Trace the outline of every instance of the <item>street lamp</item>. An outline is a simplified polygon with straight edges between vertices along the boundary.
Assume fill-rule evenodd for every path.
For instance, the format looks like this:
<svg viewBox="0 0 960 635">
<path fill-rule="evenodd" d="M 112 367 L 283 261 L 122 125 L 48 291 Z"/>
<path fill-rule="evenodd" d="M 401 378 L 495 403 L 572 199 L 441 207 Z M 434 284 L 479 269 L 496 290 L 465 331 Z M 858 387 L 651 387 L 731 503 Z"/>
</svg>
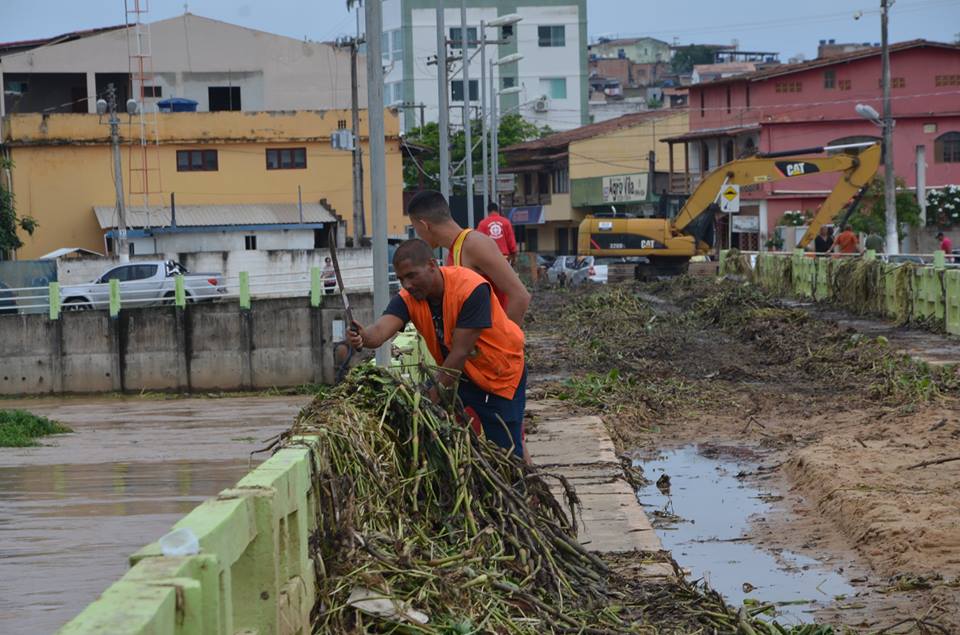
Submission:
<svg viewBox="0 0 960 635">
<path fill-rule="evenodd" d="M 509 87 L 498 91 L 493 91 L 494 77 L 494 66 L 517 62 L 524 57 L 519 54 L 511 54 L 497 60 L 490 60 L 491 104 L 491 112 L 490 116 L 491 126 L 491 139 L 492 145 L 491 168 L 494 201 L 499 204 L 499 199 L 497 193 L 497 187 L 499 167 L 498 128 L 498 120 L 497 109 L 499 96 L 516 94 L 522 91 L 522 87 L 516 86 Z"/>
<path fill-rule="evenodd" d="M 489 203 L 490 187 L 488 179 L 487 122 L 486 104 L 487 100 L 487 84 L 486 73 L 487 69 L 485 51 L 485 47 L 488 42 L 486 38 L 486 27 L 496 27 L 511 26 L 520 22 L 523 18 L 518 14 L 514 13 L 500 16 L 488 22 L 481 20 L 479 38 L 481 74 L 481 110 L 483 177 L 483 202 L 484 208 L 483 213 L 484 217 Z M 492 66 L 495 61 L 491 60 L 490 77 L 490 84 L 491 102 L 495 99 L 496 94 L 493 88 L 494 75 Z M 498 45 L 504 41 L 500 39 L 488 41 Z M 493 192 L 496 199 L 496 181 L 494 180 Z"/>
<path fill-rule="evenodd" d="M 892 159 L 892 130 L 894 126 L 893 120 L 881 116 L 876 109 L 867 104 L 857 104 L 854 111 L 861 117 L 869 121 L 881 129 L 882 133 L 882 144 L 885 168 L 884 173 L 885 213 L 885 245 L 887 254 L 899 254 L 899 243 L 898 224 L 895 199 L 895 178 Z"/>
</svg>

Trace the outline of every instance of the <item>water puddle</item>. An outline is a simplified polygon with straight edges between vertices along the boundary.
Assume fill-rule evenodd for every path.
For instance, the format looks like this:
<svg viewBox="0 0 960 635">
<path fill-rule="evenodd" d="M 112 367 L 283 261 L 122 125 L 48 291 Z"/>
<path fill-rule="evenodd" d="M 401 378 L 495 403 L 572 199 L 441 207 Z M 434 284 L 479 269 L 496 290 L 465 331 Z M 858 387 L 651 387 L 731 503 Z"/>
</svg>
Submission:
<svg viewBox="0 0 960 635">
<path fill-rule="evenodd" d="M 710 458 L 700 455 L 695 447 L 689 446 L 682 449 L 666 452 L 651 460 L 635 460 L 634 465 L 642 467 L 650 484 L 638 490 L 637 497 L 651 519 L 662 542 L 681 566 L 691 571 L 691 579 L 703 579 L 734 606 L 775 604 L 776 620 L 784 625 L 811 621 L 811 613 L 842 595 L 852 595 L 855 591 L 844 578 L 825 565 L 811 558 L 785 550 L 770 551 L 762 549 L 745 539 L 752 516 L 765 514 L 771 510 L 770 497 L 735 477 L 739 472 L 757 468 L 747 460 L 726 457 Z"/>
</svg>

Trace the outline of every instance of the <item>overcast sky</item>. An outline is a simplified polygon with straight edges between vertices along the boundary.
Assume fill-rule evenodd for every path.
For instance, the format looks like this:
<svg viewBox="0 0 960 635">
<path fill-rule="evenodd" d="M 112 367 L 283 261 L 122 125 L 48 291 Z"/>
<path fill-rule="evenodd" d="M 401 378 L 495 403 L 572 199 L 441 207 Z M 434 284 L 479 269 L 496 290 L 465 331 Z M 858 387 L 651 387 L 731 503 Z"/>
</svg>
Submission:
<svg viewBox="0 0 960 635">
<path fill-rule="evenodd" d="M 712 0 L 587 0 L 589 36 L 651 35 L 666 41 L 724 43 L 737 39 L 742 50 L 778 51 L 784 60 L 799 53 L 815 58 L 818 40 L 831 38 L 845 42 L 876 42 L 880 41 L 879 0 L 807 0 L 787 3 L 782 0 L 738 0 L 723 2 Z M 354 20 L 346 10 L 344 0 L 190 0 L 186 3 L 191 13 L 293 37 L 327 41 L 351 31 Z M 0 0 L 0 42 L 37 38 L 70 31 L 124 23 L 124 0 Z M 890 32 L 891 42 L 919 38 L 952 42 L 960 38 L 960 0 L 896 0 L 891 11 Z M 148 22 L 184 13 L 184 0 L 149 0 Z"/>
</svg>

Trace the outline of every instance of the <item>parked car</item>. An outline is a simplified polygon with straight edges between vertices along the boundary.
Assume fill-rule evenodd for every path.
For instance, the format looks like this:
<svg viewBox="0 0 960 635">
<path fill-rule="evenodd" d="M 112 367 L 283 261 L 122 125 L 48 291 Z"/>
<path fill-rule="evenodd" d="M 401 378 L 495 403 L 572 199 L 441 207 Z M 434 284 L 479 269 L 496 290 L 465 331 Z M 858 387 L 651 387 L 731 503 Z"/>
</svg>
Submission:
<svg viewBox="0 0 960 635">
<path fill-rule="evenodd" d="M 552 284 L 559 284 L 562 279 L 565 285 L 575 286 L 588 281 L 591 274 L 591 268 L 594 263 L 594 256 L 581 256 L 569 255 L 567 256 L 558 256 L 550 267 L 546 270 L 548 281 Z"/>
<path fill-rule="evenodd" d="M 189 302 L 214 299 L 227 292 L 221 273 L 191 273 L 179 263 L 169 260 L 165 261 L 139 261 L 112 267 L 91 283 L 80 285 L 64 285 L 61 289 L 61 299 L 64 310 L 102 309 L 109 307 L 109 282 L 115 278 L 119 282 L 121 301 L 125 307 L 173 304 L 175 296 L 175 276 L 183 274 L 185 295 Z"/>
</svg>

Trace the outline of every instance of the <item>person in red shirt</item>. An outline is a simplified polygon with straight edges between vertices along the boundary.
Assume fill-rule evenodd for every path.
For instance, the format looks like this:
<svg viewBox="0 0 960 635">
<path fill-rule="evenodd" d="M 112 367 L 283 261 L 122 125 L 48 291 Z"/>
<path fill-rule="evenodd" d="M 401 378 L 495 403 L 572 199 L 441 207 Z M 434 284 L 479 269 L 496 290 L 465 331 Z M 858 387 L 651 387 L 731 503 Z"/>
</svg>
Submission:
<svg viewBox="0 0 960 635">
<path fill-rule="evenodd" d="M 512 224 L 508 219 L 500 214 L 498 204 L 492 201 L 487 208 L 487 216 L 477 225 L 477 230 L 489 236 L 495 241 L 501 252 L 511 264 L 514 264 L 518 250 Z"/>
<path fill-rule="evenodd" d="M 844 226 L 843 230 L 836 238 L 834 242 L 834 248 L 837 252 L 845 254 L 851 254 L 860 253 L 859 244 L 857 235 L 852 231 L 852 226 L 848 224 Z"/>
<path fill-rule="evenodd" d="M 952 242 L 950 238 L 945 236 L 945 235 L 942 231 L 937 233 L 936 237 L 940 242 L 939 249 L 943 251 L 949 256 L 952 252 Z"/>
</svg>

